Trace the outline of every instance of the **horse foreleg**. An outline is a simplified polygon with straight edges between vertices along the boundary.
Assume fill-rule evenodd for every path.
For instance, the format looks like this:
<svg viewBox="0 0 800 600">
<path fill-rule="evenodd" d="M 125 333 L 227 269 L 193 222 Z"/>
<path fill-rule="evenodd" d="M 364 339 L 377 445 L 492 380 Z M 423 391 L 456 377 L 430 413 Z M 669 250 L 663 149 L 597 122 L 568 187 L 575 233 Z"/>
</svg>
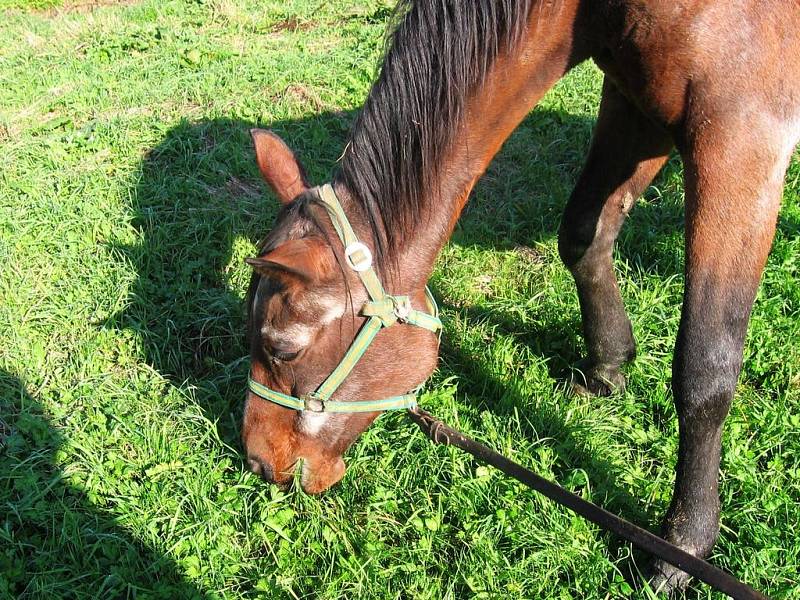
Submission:
<svg viewBox="0 0 800 600">
<path fill-rule="evenodd" d="M 583 379 L 574 383 L 575 389 L 605 395 L 624 386 L 625 379 L 618 367 L 635 357 L 635 344 L 630 323 L 624 309 L 612 263 L 613 246 L 627 213 L 664 164 L 673 145 L 670 136 L 647 118 L 606 79 L 598 117 L 588 158 L 565 210 L 559 235 L 560 256 L 575 278 L 580 305 L 588 359 L 582 367 Z"/>
<path fill-rule="evenodd" d="M 764 126 L 761 130 L 749 117 L 735 123 L 708 118 L 683 150 L 686 186 L 686 252 L 684 300 L 673 365 L 672 386 L 679 419 L 679 453 L 673 498 L 663 525 L 664 537 L 699 557 L 709 554 L 719 533 L 718 473 L 720 461 L 722 428 L 733 396 L 741 366 L 743 345 L 751 309 L 774 233 L 783 180 L 791 149 L 785 140 L 775 139 L 781 128 Z M 652 583 L 671 589 L 685 585 L 688 575 L 661 561 L 655 562 Z"/>
</svg>

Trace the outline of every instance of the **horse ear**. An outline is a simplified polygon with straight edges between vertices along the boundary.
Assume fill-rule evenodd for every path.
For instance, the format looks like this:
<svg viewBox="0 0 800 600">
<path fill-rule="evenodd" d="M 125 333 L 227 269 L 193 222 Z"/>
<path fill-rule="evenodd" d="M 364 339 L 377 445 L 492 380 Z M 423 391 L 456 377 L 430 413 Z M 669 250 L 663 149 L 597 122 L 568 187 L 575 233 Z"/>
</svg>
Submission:
<svg viewBox="0 0 800 600">
<path fill-rule="evenodd" d="M 254 144 L 257 162 L 260 172 L 273 191 L 278 197 L 281 203 L 287 204 L 310 187 L 303 168 L 292 151 L 283 141 L 280 137 L 271 131 L 259 129 L 251 129 L 250 133 Z"/>
<path fill-rule="evenodd" d="M 244 259 L 246 263 L 263 275 L 287 274 L 299 279 L 304 283 L 316 283 L 330 279 L 334 273 L 336 263 L 334 254 L 330 246 L 318 238 L 308 238 L 287 241 L 265 255 L 260 257 Z"/>
</svg>

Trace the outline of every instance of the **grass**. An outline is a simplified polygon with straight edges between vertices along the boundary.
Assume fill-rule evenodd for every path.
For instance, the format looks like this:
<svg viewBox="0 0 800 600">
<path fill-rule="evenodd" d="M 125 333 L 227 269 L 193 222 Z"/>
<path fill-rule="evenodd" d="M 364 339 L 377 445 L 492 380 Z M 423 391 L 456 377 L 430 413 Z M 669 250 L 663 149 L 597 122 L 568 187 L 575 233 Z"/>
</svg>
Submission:
<svg viewBox="0 0 800 600">
<path fill-rule="evenodd" d="M 0 534 L 0 598 L 406 598 L 635 598 L 625 574 L 645 562 L 626 545 L 450 448 L 433 448 L 400 416 L 383 417 L 347 455 L 349 470 L 342 484 L 320 498 L 277 491 L 246 472 L 238 443 L 238 427 L 247 369 L 241 304 L 249 271 L 242 262 L 269 226 L 277 208 L 257 175 L 246 130 L 254 125 L 276 128 L 298 152 L 316 183 L 328 178 L 375 71 L 391 6 L 379 0 L 197 0 L 148 0 L 102 5 L 0 0 L 0 153 Z M 428 388 L 424 404 L 493 447 L 640 524 L 655 528 L 671 495 L 677 431 L 668 380 L 682 292 L 682 190 L 680 162 L 673 159 L 638 204 L 621 236 L 616 264 L 640 349 L 625 394 L 602 400 L 569 397 L 564 380 L 582 351 L 578 305 L 570 277 L 558 260 L 555 236 L 560 214 L 585 155 L 599 95 L 600 74 L 587 63 L 563 80 L 511 138 L 480 184 L 450 244 L 440 258 L 432 281 L 446 323 L 440 368 Z M 737 397 L 725 430 L 722 473 L 723 531 L 712 560 L 776 599 L 800 598 L 800 280 L 800 162 L 790 168 L 776 239 L 754 310 Z M 687 598 L 720 598 L 703 585 L 694 585 Z"/>
</svg>

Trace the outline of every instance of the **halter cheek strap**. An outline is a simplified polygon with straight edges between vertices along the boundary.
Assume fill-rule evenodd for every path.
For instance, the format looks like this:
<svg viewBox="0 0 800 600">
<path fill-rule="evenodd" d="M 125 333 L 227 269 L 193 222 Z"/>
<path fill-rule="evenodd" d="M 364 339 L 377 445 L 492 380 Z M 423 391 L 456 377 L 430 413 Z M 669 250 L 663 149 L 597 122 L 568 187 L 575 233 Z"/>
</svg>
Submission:
<svg viewBox="0 0 800 600">
<path fill-rule="evenodd" d="M 394 296 L 386 293 L 372 266 L 372 255 L 368 247 L 359 241 L 343 210 L 332 186 L 327 184 L 318 189 L 319 196 L 344 247 L 345 259 L 349 267 L 357 273 L 370 298 L 359 313 L 367 319 L 340 363 L 314 392 L 300 397 L 289 396 L 271 389 L 257 382 L 250 375 L 248 383 L 250 392 L 263 399 L 288 408 L 300 411 L 336 413 L 354 413 L 409 409 L 415 407 L 418 388 L 406 394 L 378 400 L 335 401 L 330 399 L 361 358 L 379 331 L 398 322 L 411 324 L 436 333 L 441 331 L 442 325 L 438 315 L 438 308 L 429 288 L 425 288 L 427 302 L 430 313 L 413 309 L 409 296 Z"/>
</svg>

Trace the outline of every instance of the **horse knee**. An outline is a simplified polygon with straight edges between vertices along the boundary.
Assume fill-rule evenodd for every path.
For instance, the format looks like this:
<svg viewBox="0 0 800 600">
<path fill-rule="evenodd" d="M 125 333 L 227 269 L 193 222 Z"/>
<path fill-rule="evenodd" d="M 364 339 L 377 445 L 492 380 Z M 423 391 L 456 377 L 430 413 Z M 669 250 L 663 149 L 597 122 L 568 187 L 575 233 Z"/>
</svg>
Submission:
<svg viewBox="0 0 800 600">
<path fill-rule="evenodd" d="M 689 418 L 702 417 L 703 422 L 717 424 L 721 424 L 727 415 L 736 386 L 737 377 L 727 372 L 713 368 L 709 371 L 698 373 L 694 376 L 683 376 L 679 378 L 674 378 L 672 386 L 677 408 L 681 417 Z"/>
<path fill-rule="evenodd" d="M 581 190 L 575 192 L 565 208 L 559 233 L 559 253 L 564 264 L 573 272 L 580 267 L 579 263 L 584 262 L 590 265 L 597 261 L 610 264 L 612 248 L 629 209 L 629 194 L 625 194 L 620 201 L 618 194 L 609 196 L 601 201 Z"/>
<path fill-rule="evenodd" d="M 720 426 L 727 416 L 736 387 L 741 366 L 742 354 L 741 344 L 730 343 L 719 339 L 715 340 L 708 333 L 702 344 L 695 343 L 693 348 L 686 348 L 683 344 L 679 344 L 674 363 L 672 386 L 677 409 L 681 418 L 693 420 L 699 416 L 703 422 Z"/>
</svg>

